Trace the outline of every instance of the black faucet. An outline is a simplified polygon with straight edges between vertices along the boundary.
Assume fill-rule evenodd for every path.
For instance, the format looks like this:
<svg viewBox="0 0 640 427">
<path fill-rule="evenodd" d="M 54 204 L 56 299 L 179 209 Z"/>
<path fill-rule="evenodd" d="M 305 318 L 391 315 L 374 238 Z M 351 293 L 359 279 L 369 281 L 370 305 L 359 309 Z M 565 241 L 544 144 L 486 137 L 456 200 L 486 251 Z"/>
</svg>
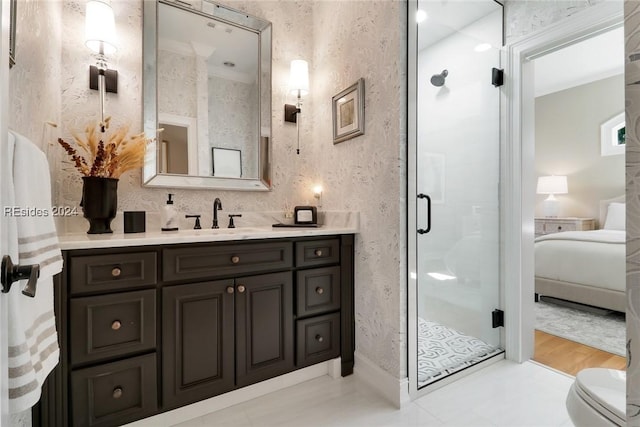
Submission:
<svg viewBox="0 0 640 427">
<path fill-rule="evenodd" d="M 213 207 L 213 222 L 212 227 L 213 229 L 217 229 L 219 228 L 218 224 L 217 211 L 219 210 L 223 210 L 222 206 L 221 201 L 218 197 L 214 200 Z"/>
</svg>

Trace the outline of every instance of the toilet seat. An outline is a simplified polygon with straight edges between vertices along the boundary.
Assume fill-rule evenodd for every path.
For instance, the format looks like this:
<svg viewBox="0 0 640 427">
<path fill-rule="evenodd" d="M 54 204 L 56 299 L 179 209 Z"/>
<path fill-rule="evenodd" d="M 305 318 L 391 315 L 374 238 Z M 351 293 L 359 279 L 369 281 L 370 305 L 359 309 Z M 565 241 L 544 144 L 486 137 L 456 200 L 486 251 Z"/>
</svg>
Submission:
<svg viewBox="0 0 640 427">
<path fill-rule="evenodd" d="M 626 425 L 626 372 L 617 370 L 600 368 L 589 368 L 581 371 L 577 374 L 573 389 L 579 397 L 585 401 L 592 409 L 609 420 L 615 425 L 622 426 Z"/>
</svg>

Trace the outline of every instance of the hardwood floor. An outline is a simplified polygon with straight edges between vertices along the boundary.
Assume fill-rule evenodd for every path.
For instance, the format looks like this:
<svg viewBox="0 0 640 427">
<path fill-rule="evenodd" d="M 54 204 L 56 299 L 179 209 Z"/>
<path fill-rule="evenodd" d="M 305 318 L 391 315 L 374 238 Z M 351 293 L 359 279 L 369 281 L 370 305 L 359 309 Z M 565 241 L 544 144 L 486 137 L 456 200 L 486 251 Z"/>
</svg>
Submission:
<svg viewBox="0 0 640 427">
<path fill-rule="evenodd" d="M 535 333 L 535 350 L 533 360 L 558 370 L 575 376 L 577 372 L 585 368 L 594 367 L 601 367 L 624 370 L 626 369 L 626 359 L 620 356 L 549 334 L 536 330 Z"/>
</svg>

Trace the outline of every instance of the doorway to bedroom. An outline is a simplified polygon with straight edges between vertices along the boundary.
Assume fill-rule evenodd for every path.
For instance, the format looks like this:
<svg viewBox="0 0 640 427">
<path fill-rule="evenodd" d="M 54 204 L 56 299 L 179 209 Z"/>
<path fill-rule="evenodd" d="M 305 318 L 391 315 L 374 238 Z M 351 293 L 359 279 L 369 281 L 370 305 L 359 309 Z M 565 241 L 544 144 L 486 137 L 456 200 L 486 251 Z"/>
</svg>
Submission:
<svg viewBox="0 0 640 427">
<path fill-rule="evenodd" d="M 535 343 L 534 360 L 572 375 L 587 367 L 625 368 L 625 266 L 624 195 L 625 191 L 624 118 L 624 34 L 621 26 L 533 59 L 535 107 L 532 112 L 535 117 L 535 229 L 534 266 L 536 299 L 535 306 Z"/>
</svg>

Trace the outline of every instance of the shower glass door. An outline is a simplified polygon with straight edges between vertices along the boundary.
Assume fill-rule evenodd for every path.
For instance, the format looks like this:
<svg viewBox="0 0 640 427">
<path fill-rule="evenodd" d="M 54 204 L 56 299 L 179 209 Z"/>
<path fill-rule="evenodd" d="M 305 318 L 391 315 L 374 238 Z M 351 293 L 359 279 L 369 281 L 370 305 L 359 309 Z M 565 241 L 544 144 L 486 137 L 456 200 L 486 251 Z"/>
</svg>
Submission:
<svg viewBox="0 0 640 427">
<path fill-rule="evenodd" d="M 410 284 L 415 287 L 409 304 L 414 304 L 415 338 L 415 372 L 418 388 L 429 385 L 503 352 L 500 346 L 500 328 L 493 328 L 491 312 L 500 307 L 499 198 L 500 145 L 499 141 L 500 93 L 493 69 L 499 69 L 503 35 L 502 6 L 493 0 L 420 0 L 409 5 L 409 21 L 414 33 L 410 42 L 409 134 L 410 138 L 409 163 L 409 225 L 410 253 Z"/>
</svg>

